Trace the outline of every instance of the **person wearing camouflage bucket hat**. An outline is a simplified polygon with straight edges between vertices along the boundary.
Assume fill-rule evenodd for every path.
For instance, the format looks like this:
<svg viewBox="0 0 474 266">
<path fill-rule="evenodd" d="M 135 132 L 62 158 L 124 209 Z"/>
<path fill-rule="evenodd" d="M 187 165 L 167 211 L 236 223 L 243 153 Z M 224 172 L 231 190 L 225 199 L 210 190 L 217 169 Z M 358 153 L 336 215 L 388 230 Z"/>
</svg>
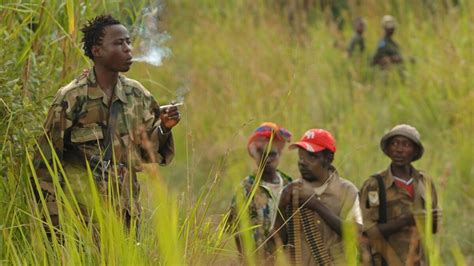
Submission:
<svg viewBox="0 0 474 266">
<path fill-rule="evenodd" d="M 385 15 L 382 19 L 381 23 L 384 31 L 384 36 L 379 42 L 376 52 L 372 59 L 372 65 L 377 65 L 385 69 L 392 64 L 399 64 L 403 62 L 403 61 L 398 44 L 394 41 L 392 37 L 395 31 L 396 26 L 396 22 L 393 16 L 389 15 Z"/>
<path fill-rule="evenodd" d="M 438 221 L 441 216 L 441 212 L 438 208 L 438 201 L 435 187 L 431 178 L 423 172 L 416 169 L 412 166 L 412 162 L 421 158 L 424 152 L 424 148 L 422 144 L 420 135 L 415 127 L 405 124 L 395 125 L 391 130 L 384 134 L 380 142 L 380 149 L 391 159 L 391 163 L 387 169 L 373 175 L 366 180 L 361 190 L 361 206 L 364 222 L 364 228 L 373 251 L 372 256 L 375 265 L 423 265 L 426 261 L 419 241 L 413 241 L 414 238 L 419 240 L 419 236 L 424 230 L 426 213 L 431 211 L 433 233 L 437 232 Z M 426 209 L 427 192 L 431 194 L 431 210 Z"/>
<path fill-rule="evenodd" d="M 382 27 L 384 29 L 388 29 L 395 28 L 396 26 L 396 22 L 393 16 L 389 15 L 384 15 L 381 21 Z"/>
<path fill-rule="evenodd" d="M 393 128 L 382 137 L 380 144 L 382 150 L 388 157 L 387 150 L 387 145 L 392 137 L 397 136 L 403 136 L 407 138 L 413 142 L 417 147 L 417 152 L 414 154 L 413 161 L 415 161 L 421 158 L 424 152 L 424 148 L 421 142 L 420 135 L 416 128 L 412 126 L 405 124 L 400 124 Z"/>
</svg>

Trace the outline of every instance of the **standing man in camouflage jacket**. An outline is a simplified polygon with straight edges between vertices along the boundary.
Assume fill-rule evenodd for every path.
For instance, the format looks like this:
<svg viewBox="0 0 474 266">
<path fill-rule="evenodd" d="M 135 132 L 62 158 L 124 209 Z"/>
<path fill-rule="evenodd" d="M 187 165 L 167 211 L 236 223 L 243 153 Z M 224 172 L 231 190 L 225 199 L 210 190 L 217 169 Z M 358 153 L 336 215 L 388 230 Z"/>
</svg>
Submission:
<svg viewBox="0 0 474 266">
<path fill-rule="evenodd" d="M 382 19 L 382 27 L 384 31 L 384 36 L 379 42 L 376 52 L 372 60 L 372 65 L 378 65 L 384 69 L 388 67 L 392 64 L 399 64 L 403 63 L 403 58 L 402 58 L 398 44 L 394 41 L 392 37 L 395 31 L 396 27 L 396 22 L 394 18 L 389 15 L 385 15 Z"/>
<path fill-rule="evenodd" d="M 381 150 L 392 160 L 387 169 L 371 176 L 365 182 L 361 190 L 361 206 L 364 222 L 364 228 L 372 247 L 372 255 L 373 265 L 427 265 L 422 250 L 420 238 L 427 224 L 425 219 L 430 211 L 432 232 L 436 234 L 441 212 L 438 209 L 438 200 L 436 190 L 431 178 L 423 172 L 416 169 L 412 166 L 412 162 L 421 158 L 424 150 L 418 131 L 414 127 L 404 124 L 396 126 L 383 136 L 380 143 Z"/>
<path fill-rule="evenodd" d="M 354 21 L 353 26 L 354 24 L 354 33 L 352 38 L 347 49 L 348 55 L 350 58 L 354 53 L 355 52 L 359 52 L 357 53 L 362 54 L 365 50 L 365 39 L 363 35 L 365 30 L 366 24 L 363 18 L 361 17 L 357 17 Z"/>
<path fill-rule="evenodd" d="M 58 201 L 57 187 L 53 185 L 53 179 L 58 176 L 59 183 L 67 195 L 75 196 L 86 222 L 91 221 L 91 209 L 92 203 L 91 192 L 93 188 L 89 183 L 87 172 L 88 163 L 93 173 L 95 184 L 100 194 L 105 198 L 108 189 L 118 187 L 117 210 L 128 227 L 139 218 L 141 210 L 138 200 L 139 186 L 136 173 L 141 170 L 140 163 L 157 163 L 164 165 L 169 164 L 174 155 L 174 145 L 171 130 L 180 120 L 180 114 L 175 106 L 161 112 L 155 99 L 141 84 L 120 74 L 129 70 L 132 63 L 131 44 L 128 30 L 118 21 L 109 15 L 103 15 L 90 20 L 82 29 L 85 54 L 93 61 L 93 68 L 85 71 L 79 77 L 59 90 L 49 111 L 44 126 L 45 134 L 39 141 L 40 152 L 35 157 L 36 180 L 44 197 L 53 226 L 59 225 L 58 209 L 61 205 Z M 54 165 L 55 153 L 63 166 L 66 175 L 48 170 L 48 165 Z M 67 180 L 71 186 L 65 186 Z"/>
</svg>

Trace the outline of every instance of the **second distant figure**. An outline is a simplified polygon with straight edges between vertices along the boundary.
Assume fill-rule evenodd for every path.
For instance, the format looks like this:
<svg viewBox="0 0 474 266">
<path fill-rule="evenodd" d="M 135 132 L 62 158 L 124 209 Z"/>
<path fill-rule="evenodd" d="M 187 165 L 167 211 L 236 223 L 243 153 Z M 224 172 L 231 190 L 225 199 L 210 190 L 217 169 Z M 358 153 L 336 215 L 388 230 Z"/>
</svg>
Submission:
<svg viewBox="0 0 474 266">
<path fill-rule="evenodd" d="M 366 26 L 365 22 L 362 17 L 357 17 L 354 21 L 354 33 L 347 50 L 348 52 L 348 56 L 350 57 L 355 53 L 353 52 L 357 52 L 363 53 L 365 49 L 365 40 L 363 34 Z"/>
<path fill-rule="evenodd" d="M 382 19 L 382 27 L 384 31 L 384 35 L 378 44 L 376 52 L 372 60 L 372 65 L 377 65 L 384 69 L 388 68 L 391 64 L 401 64 L 403 61 L 398 44 L 394 41 L 392 37 L 395 31 L 396 27 L 396 22 L 394 18 L 389 15 L 385 15 Z"/>
</svg>

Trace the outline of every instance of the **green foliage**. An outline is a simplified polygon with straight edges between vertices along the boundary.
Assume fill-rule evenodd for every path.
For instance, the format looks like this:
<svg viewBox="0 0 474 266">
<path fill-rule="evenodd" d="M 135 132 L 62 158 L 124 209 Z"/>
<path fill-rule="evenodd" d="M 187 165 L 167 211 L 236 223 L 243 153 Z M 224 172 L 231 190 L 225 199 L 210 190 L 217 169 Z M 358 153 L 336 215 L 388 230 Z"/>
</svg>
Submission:
<svg viewBox="0 0 474 266">
<path fill-rule="evenodd" d="M 351 59 L 346 58 L 344 47 L 351 33 L 349 22 L 341 32 L 330 21 L 328 12 L 314 12 L 297 30 L 289 25 L 288 15 L 271 1 L 238 0 L 234 1 L 184 0 L 166 2 L 160 26 L 173 37 L 167 44 L 175 54 L 158 69 L 138 62 L 127 75 L 140 81 L 155 94 L 161 104 L 176 98 L 175 88 L 186 86 L 190 89 L 182 109 L 183 119 L 174 131 L 177 154 L 172 166 L 158 169 L 153 166 L 140 176 L 144 211 L 140 244 L 136 244 L 133 233 L 124 232 L 119 218 L 94 198 L 99 212 L 100 244 L 96 246 L 92 228 L 83 225 L 77 216 L 74 201 L 64 195 L 65 203 L 62 216 L 66 238 L 63 246 L 57 240 L 49 241 L 43 228 L 40 209 L 31 203 L 30 166 L 27 155 L 31 154 L 35 140 L 42 132 L 41 125 L 55 92 L 90 65 L 81 50 L 79 28 L 88 19 L 102 13 L 112 13 L 134 30 L 140 24 L 142 9 L 156 1 L 17 1 L 7 0 L 0 3 L 0 159 L 1 182 L 0 187 L 0 264 L 220 264 L 238 261 L 232 236 L 224 232 L 225 214 L 236 186 L 254 167 L 246 149 L 246 137 L 262 121 L 274 121 L 291 130 L 296 140 L 309 127 L 323 127 L 335 134 L 338 149 L 335 164 L 341 174 L 359 186 L 370 174 L 387 166 L 389 160 L 379 151 L 378 142 L 385 131 L 397 123 L 410 123 L 419 129 L 427 152 L 416 165 L 433 177 L 444 213 L 441 233 L 425 242 L 434 263 L 473 264 L 474 236 L 467 234 L 474 209 L 473 157 L 474 93 L 470 76 L 474 71 L 472 24 L 474 15 L 471 1 L 457 1 L 457 7 L 447 1 L 347 1 L 352 11 L 341 11 L 345 22 L 360 14 L 367 20 L 366 53 Z M 399 20 L 395 36 L 407 61 L 403 69 L 384 72 L 369 67 L 367 63 L 380 35 L 380 18 L 389 12 Z M 283 170 L 297 176 L 296 153 L 285 152 L 280 165 Z M 350 244 L 355 238 L 350 234 L 346 238 Z M 353 249 L 346 255 L 353 260 Z"/>
</svg>

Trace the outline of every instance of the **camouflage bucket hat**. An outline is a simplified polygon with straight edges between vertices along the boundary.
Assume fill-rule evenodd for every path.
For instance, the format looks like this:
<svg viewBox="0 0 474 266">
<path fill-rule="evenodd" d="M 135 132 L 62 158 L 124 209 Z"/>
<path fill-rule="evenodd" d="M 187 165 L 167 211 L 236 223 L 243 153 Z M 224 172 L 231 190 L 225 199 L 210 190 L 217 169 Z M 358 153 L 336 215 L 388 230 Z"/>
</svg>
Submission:
<svg viewBox="0 0 474 266">
<path fill-rule="evenodd" d="M 418 146 L 418 153 L 414 156 L 413 161 L 415 161 L 421 158 L 424 152 L 424 148 L 421 142 L 420 135 L 416 128 L 412 126 L 405 124 L 401 124 L 394 127 L 382 137 L 380 144 L 380 146 L 383 152 L 387 155 L 387 146 L 388 142 L 392 137 L 397 136 L 403 136 L 409 139 Z"/>
<path fill-rule="evenodd" d="M 383 16 L 381 23 L 382 24 L 382 28 L 387 29 L 392 29 L 396 27 L 396 22 L 393 16 L 389 15 L 384 15 L 386 16 Z"/>
</svg>

